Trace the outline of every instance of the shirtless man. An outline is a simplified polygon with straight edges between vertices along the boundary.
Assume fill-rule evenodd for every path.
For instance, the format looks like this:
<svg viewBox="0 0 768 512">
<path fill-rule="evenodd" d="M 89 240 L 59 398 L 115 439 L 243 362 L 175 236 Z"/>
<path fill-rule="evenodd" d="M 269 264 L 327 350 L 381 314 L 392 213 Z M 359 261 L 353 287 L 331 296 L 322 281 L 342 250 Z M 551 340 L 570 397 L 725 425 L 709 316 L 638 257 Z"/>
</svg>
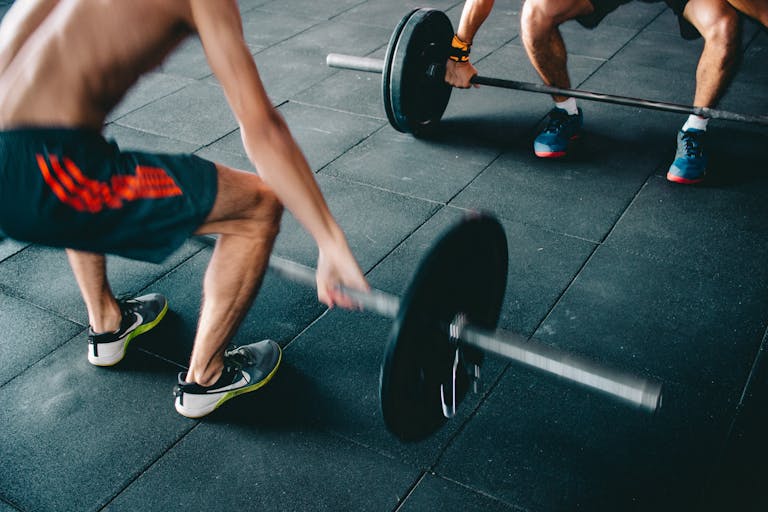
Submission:
<svg viewBox="0 0 768 512">
<path fill-rule="evenodd" d="M 714 107 L 729 83 L 739 48 L 739 13 L 725 0 L 665 0 L 680 19 L 681 34 L 686 38 L 696 38 L 701 34 L 705 41 L 696 72 L 695 106 Z M 585 27 L 593 28 L 609 13 L 629 0 L 525 0 L 521 14 L 521 37 L 531 63 L 546 84 L 562 88 L 571 88 L 567 67 L 567 53 L 558 25 L 575 18 Z M 558 158 L 566 155 L 573 141 L 579 138 L 583 120 L 582 111 L 577 105 L 575 98 L 553 95 L 555 104 L 549 115 L 549 122 L 534 140 L 534 153 L 541 158 Z M 477 71 L 468 58 L 470 46 L 476 33 L 492 10 L 494 0 L 466 0 L 458 30 L 453 42 L 454 54 L 447 62 L 446 82 L 456 87 L 467 88 Z M 708 119 L 691 114 L 678 133 L 676 155 L 666 177 L 671 181 L 687 184 L 700 183 L 706 174 L 707 159 L 704 147 Z M 756 5 L 767 0 L 730 0 L 735 4 Z"/>
<path fill-rule="evenodd" d="M 106 278 L 105 253 L 158 262 L 174 251 L 192 234 L 220 234 L 203 281 L 203 301 L 188 371 L 180 374 L 174 403 L 178 412 L 189 417 L 203 417 L 231 397 L 259 388 L 271 378 L 282 359 L 279 345 L 269 339 L 224 352 L 259 289 L 278 230 L 284 204 L 318 243 L 317 281 L 318 299 L 329 306 L 354 307 L 337 285 L 367 291 L 368 286 L 343 233 L 328 208 L 305 159 L 279 113 L 271 105 L 243 36 L 236 0 L 16 0 L 0 27 L 0 228 L 13 238 L 65 248 L 89 316 L 88 360 L 95 365 L 108 366 L 120 362 L 131 339 L 153 328 L 167 311 L 167 300 L 157 293 L 118 302 Z M 193 155 L 169 155 L 122 151 L 100 135 L 106 116 L 142 74 L 157 66 L 183 39 L 198 34 L 208 60 L 239 123 L 244 147 L 259 175 L 208 162 Z"/>
</svg>

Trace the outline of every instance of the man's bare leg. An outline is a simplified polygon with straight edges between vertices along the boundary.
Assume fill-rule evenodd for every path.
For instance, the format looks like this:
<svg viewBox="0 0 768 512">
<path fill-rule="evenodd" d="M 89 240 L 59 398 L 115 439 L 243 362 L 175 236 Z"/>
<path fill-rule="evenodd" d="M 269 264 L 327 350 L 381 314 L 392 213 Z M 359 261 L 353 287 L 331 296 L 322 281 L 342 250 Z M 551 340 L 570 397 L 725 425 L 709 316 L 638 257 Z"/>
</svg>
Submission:
<svg viewBox="0 0 768 512">
<path fill-rule="evenodd" d="M 278 230 L 283 207 L 274 194 L 256 175 L 219 165 L 219 188 L 216 202 L 205 224 L 198 230 L 198 234 L 221 233 L 204 277 L 202 306 L 189 368 L 185 380 L 204 386 L 212 385 L 222 373 L 224 350 L 242 321 L 259 289 Z"/>
<path fill-rule="evenodd" d="M 567 51 L 558 26 L 568 20 L 591 13 L 594 7 L 588 0 L 527 0 L 523 5 L 521 16 L 521 34 L 524 46 L 531 62 L 545 84 L 563 88 L 570 88 L 571 84 L 567 68 Z M 558 102 L 566 100 L 565 96 L 553 95 L 554 100 Z"/>
<path fill-rule="evenodd" d="M 768 0 L 727 0 L 731 5 L 738 10 L 743 13 L 761 23 L 764 27 L 768 28 Z"/>
<path fill-rule="evenodd" d="M 711 107 L 715 106 L 727 87 L 731 78 L 739 49 L 739 15 L 725 0 L 690 0 L 686 6 L 683 14 L 688 21 L 695 26 L 702 35 L 705 41 L 704 47 L 698 63 L 696 74 L 696 89 L 694 99 L 694 106 Z"/>
<path fill-rule="evenodd" d="M 93 331 L 97 333 L 112 332 L 119 328 L 122 316 L 119 308 L 106 277 L 106 261 L 104 255 L 67 249 L 68 258 L 88 311 L 89 323 Z"/>
<path fill-rule="evenodd" d="M 563 88 L 571 88 L 567 65 L 567 51 L 558 26 L 568 20 L 591 13 L 594 9 L 589 0 L 525 0 L 521 17 L 521 33 L 524 45 L 530 61 L 545 84 Z M 579 138 L 582 124 L 582 116 L 575 99 L 560 95 L 552 95 L 556 107 L 550 111 L 547 125 L 538 133 L 533 142 L 533 150 L 535 155 L 541 158 L 561 158 L 568 155 L 573 141 Z"/>
<path fill-rule="evenodd" d="M 730 80 L 739 50 L 739 13 L 724 0 L 689 0 L 683 12 L 684 17 L 693 25 L 706 40 L 697 66 L 694 105 L 701 107 L 714 107 L 726 89 Z M 690 114 L 677 136 L 677 151 L 667 174 L 667 179 L 676 183 L 689 184 L 699 183 L 705 179 L 708 163 L 705 135 L 708 119 Z"/>
</svg>

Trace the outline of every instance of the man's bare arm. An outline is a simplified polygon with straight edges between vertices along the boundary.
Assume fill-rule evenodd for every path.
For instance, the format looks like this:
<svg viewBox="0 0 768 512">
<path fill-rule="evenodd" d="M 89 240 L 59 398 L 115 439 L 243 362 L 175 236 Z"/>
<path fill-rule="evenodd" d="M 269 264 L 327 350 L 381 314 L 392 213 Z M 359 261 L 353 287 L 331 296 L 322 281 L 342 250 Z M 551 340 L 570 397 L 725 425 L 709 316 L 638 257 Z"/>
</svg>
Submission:
<svg viewBox="0 0 768 512">
<path fill-rule="evenodd" d="M 24 44 L 50 13 L 60 0 L 16 0 L 4 17 L 0 26 L 0 74 L 2 74 L 18 53 Z"/>
<path fill-rule="evenodd" d="M 494 0 L 467 0 L 463 8 L 459 25 L 456 34 L 459 39 L 466 43 L 471 45 L 478 30 L 491 12 L 494 5 Z M 465 88 L 470 87 L 470 80 L 477 74 L 477 70 L 469 61 L 463 62 L 457 62 L 449 59 L 446 64 L 446 82 L 456 87 Z"/>
<path fill-rule="evenodd" d="M 329 210 L 306 159 L 293 138 L 283 118 L 272 105 L 263 86 L 252 56 L 245 42 L 238 7 L 235 1 L 192 0 L 193 18 L 212 70 L 222 85 L 226 97 L 239 123 L 245 150 L 264 181 L 271 186 L 286 207 L 315 239 L 319 249 L 318 274 L 325 273 L 318 278 L 337 282 L 318 284 L 318 289 L 324 284 L 334 285 L 339 283 L 366 290 L 367 285 L 357 264 L 349 251 L 345 237 Z M 325 269 L 324 263 L 331 263 Z"/>
<path fill-rule="evenodd" d="M 491 12 L 494 5 L 494 0 L 467 0 L 463 8 L 459 25 L 456 33 L 459 38 L 465 42 L 471 44 L 477 32 Z"/>
</svg>

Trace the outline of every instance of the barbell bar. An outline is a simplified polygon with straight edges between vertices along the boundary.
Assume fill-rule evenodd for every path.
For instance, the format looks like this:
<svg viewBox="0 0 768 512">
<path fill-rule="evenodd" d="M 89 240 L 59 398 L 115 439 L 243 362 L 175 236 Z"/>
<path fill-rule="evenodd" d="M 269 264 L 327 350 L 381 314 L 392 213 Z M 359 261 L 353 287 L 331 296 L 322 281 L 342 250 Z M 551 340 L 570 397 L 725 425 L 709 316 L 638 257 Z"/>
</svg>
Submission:
<svg viewBox="0 0 768 512">
<path fill-rule="evenodd" d="M 495 218 L 484 214 L 471 214 L 446 231 L 427 252 L 413 276 L 403 299 L 377 289 L 363 291 L 340 287 L 360 308 L 394 320 L 380 375 L 380 391 L 383 416 L 390 431 L 404 440 L 417 440 L 432 434 L 446 420 L 456 414 L 456 405 L 479 376 L 479 367 L 486 352 L 603 393 L 648 412 L 655 412 L 662 404 L 662 386 L 654 381 L 606 368 L 586 359 L 572 355 L 524 335 L 495 328 L 500 312 L 507 281 L 507 241 L 502 227 Z M 316 273 L 314 269 L 272 254 L 268 267 L 279 276 L 316 289 Z"/>
<path fill-rule="evenodd" d="M 453 30 L 450 20 L 443 12 L 433 9 L 416 9 L 405 16 L 397 26 L 389 42 L 385 59 L 379 59 L 332 53 L 327 56 L 326 62 L 329 67 L 383 74 L 383 90 L 385 109 L 391 124 L 399 131 L 416 133 L 425 125 L 436 123 L 443 114 L 450 92 L 450 87 L 444 82 L 445 66 Z M 768 125 L 768 116 L 733 112 L 725 110 L 615 95 L 476 75 L 470 80 L 473 84 L 545 94 L 566 96 L 600 102 L 685 114 L 693 114 L 710 118 L 764 125 Z M 419 99 L 427 100 L 427 110 Z"/>
<path fill-rule="evenodd" d="M 590 361 L 568 354 L 534 339 L 517 333 L 500 329 L 492 330 L 455 320 L 443 328 L 446 334 L 452 330 L 456 332 L 455 336 L 461 343 L 531 367 L 607 394 L 630 403 L 650 412 L 655 412 L 661 405 L 661 386 L 642 378 L 618 372 L 612 372 Z M 340 291 L 348 296 L 364 310 L 392 319 L 396 318 L 400 307 L 399 297 L 374 288 L 366 292 L 340 286 Z M 315 270 L 304 265 L 273 255 L 269 263 L 270 269 L 287 279 L 316 289 Z"/>
</svg>

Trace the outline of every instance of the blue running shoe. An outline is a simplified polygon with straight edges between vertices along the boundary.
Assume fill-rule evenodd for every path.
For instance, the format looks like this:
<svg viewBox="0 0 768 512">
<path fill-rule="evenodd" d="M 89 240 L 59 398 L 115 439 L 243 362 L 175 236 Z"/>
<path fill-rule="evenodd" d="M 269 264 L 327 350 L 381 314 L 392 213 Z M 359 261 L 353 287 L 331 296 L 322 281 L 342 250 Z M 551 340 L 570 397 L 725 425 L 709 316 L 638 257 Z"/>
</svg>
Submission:
<svg viewBox="0 0 768 512">
<path fill-rule="evenodd" d="M 680 131 L 677 138 L 677 151 L 673 162 L 667 174 L 667 179 L 673 182 L 685 184 L 694 184 L 699 183 L 703 180 L 706 173 L 707 157 L 704 151 L 704 139 L 706 135 L 706 131 L 690 128 L 684 132 Z"/>
<path fill-rule="evenodd" d="M 537 156 L 543 158 L 558 158 L 566 156 L 571 142 L 579 138 L 581 129 L 583 122 L 583 113 L 579 107 L 577 115 L 569 115 L 565 110 L 555 107 L 549 112 L 549 121 L 547 125 L 539 134 L 534 141 L 534 151 Z"/>
</svg>

